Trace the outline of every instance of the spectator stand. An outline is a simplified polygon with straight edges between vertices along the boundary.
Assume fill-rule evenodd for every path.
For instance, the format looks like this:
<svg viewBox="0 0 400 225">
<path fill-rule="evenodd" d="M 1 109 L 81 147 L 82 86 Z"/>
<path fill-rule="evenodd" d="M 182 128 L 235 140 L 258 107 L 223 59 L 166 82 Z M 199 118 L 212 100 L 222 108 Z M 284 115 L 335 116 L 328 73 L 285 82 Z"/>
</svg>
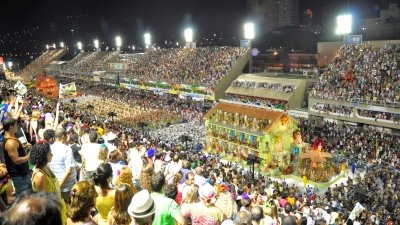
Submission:
<svg viewBox="0 0 400 225">
<path fill-rule="evenodd" d="M 227 98 L 228 100 L 274 108 L 280 109 L 291 108 L 301 108 L 304 101 L 306 89 L 306 79 L 294 79 L 270 77 L 265 77 L 249 74 L 240 76 L 232 82 L 230 86 L 226 91 Z"/>
<path fill-rule="evenodd" d="M 313 95 L 310 95 L 308 99 L 308 111 L 309 115 L 344 121 L 349 121 L 347 122 L 366 124 L 376 126 L 389 128 L 396 129 L 400 129 L 400 124 L 399 120 L 400 116 L 400 108 L 391 107 L 385 106 L 375 106 L 355 101 L 356 102 L 341 101 L 333 99 L 325 99 L 317 98 Z"/>
</svg>

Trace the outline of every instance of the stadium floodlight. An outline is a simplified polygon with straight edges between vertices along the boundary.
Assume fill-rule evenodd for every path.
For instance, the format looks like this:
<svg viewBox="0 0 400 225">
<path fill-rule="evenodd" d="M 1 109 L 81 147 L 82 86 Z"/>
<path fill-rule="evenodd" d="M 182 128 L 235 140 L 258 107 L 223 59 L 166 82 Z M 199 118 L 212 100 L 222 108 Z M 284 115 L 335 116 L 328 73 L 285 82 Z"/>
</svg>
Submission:
<svg viewBox="0 0 400 225">
<path fill-rule="evenodd" d="M 49 46 L 50 45 L 46 44 L 46 49 L 49 50 Z"/>
<path fill-rule="evenodd" d="M 133 44 L 132 49 L 133 50 L 135 50 L 135 46 Z"/>
<path fill-rule="evenodd" d="M 244 26 L 244 33 L 245 39 L 249 39 L 250 40 L 254 38 L 255 36 L 255 28 L 253 23 L 245 23 Z"/>
<path fill-rule="evenodd" d="M 78 42 L 77 45 L 78 50 L 82 50 L 82 43 L 80 42 Z"/>
<path fill-rule="evenodd" d="M 116 45 L 117 47 L 121 47 L 122 43 L 121 38 L 120 36 L 117 36 L 115 40 L 116 40 Z"/>
<path fill-rule="evenodd" d="M 335 29 L 336 34 L 340 35 L 344 35 L 349 34 L 352 32 L 352 15 L 348 14 L 346 15 L 339 15 L 336 19 L 337 23 L 336 30 Z"/>
<path fill-rule="evenodd" d="M 151 35 L 149 33 L 145 33 L 144 36 L 145 45 L 151 45 Z"/>
<path fill-rule="evenodd" d="M 60 47 L 63 48 L 64 48 L 64 42 L 60 42 Z"/>
<path fill-rule="evenodd" d="M 57 44 L 53 43 L 53 48 L 56 49 L 56 45 Z"/>
<path fill-rule="evenodd" d="M 99 42 L 96 38 L 94 41 L 94 45 L 97 50 L 99 47 Z"/>
<path fill-rule="evenodd" d="M 184 36 L 185 40 L 187 43 L 192 42 L 193 42 L 193 29 L 189 28 L 188 28 L 184 30 Z"/>
</svg>

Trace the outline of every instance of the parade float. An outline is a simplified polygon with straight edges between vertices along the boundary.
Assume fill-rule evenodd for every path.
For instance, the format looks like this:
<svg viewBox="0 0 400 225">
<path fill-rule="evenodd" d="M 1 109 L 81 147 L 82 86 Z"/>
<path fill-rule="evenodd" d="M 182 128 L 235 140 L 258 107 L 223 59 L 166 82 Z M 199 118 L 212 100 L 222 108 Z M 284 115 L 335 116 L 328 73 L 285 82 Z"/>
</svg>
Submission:
<svg viewBox="0 0 400 225">
<path fill-rule="evenodd" d="M 276 111 L 239 104 L 223 102 L 219 102 L 205 115 L 206 141 L 206 151 L 214 154 L 218 154 L 221 158 L 245 167 L 247 166 L 249 156 L 254 156 L 261 161 L 255 165 L 256 170 L 267 175 L 279 177 L 289 177 L 301 180 L 304 176 L 308 181 L 323 182 L 329 182 L 331 178 L 339 173 L 338 168 L 332 161 L 332 154 L 323 151 L 323 144 L 321 141 L 315 148 L 315 144 L 309 144 L 302 141 L 301 133 L 298 129 L 296 120 L 285 112 Z"/>
<path fill-rule="evenodd" d="M 43 96 L 51 98 L 57 98 L 59 95 L 59 90 L 56 79 L 54 77 L 50 76 L 48 76 L 42 73 L 37 76 L 35 80 L 35 86 L 37 91 Z"/>
<path fill-rule="evenodd" d="M 229 160 L 241 164 L 245 164 L 247 156 L 253 155 L 261 159 L 261 163 L 257 165 L 262 172 L 271 172 L 268 170 L 275 170 L 289 168 L 290 162 L 292 135 L 293 131 L 297 129 L 297 121 L 285 113 L 259 108 L 255 108 L 243 105 L 220 102 L 213 107 L 205 116 L 206 136 L 206 140 L 207 150 Z"/>
</svg>

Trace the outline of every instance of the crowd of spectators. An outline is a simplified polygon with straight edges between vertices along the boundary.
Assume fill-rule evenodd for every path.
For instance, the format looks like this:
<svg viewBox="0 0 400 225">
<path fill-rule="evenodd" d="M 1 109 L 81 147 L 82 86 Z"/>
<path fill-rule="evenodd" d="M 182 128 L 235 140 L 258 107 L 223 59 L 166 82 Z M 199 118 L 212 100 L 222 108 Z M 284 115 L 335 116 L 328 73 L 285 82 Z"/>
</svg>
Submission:
<svg viewBox="0 0 400 225">
<path fill-rule="evenodd" d="M 328 113 L 326 114 L 333 113 L 338 114 L 342 116 L 350 117 L 352 113 L 353 108 L 351 107 L 342 106 L 327 104 L 314 103 L 314 104 L 311 108 L 319 112 L 320 113 Z"/>
<path fill-rule="evenodd" d="M 385 120 L 391 120 L 395 123 L 399 123 L 400 121 L 400 115 L 395 113 L 381 112 L 369 110 L 363 110 L 359 109 L 358 112 L 359 115 L 365 117 L 374 118 L 376 122 L 378 119 Z"/>
<path fill-rule="evenodd" d="M 319 82 L 315 84 L 313 95 L 324 98 L 335 99 L 346 101 L 353 101 L 355 98 L 364 102 L 377 103 L 400 102 L 400 70 L 399 66 L 400 58 L 400 44 L 386 44 L 381 48 L 376 47 L 368 43 L 360 45 L 343 45 L 339 50 L 337 54 L 327 67 L 325 73 L 321 76 Z"/>
<path fill-rule="evenodd" d="M 53 225 L 65 223 L 70 224 L 270 224 L 345 224 L 355 204 L 361 201 L 354 193 L 361 187 L 367 191 L 368 200 L 361 202 L 366 209 L 352 220 L 356 224 L 379 224 L 389 222 L 393 224 L 399 219 L 398 182 L 399 157 L 400 137 L 377 129 L 334 124 L 329 122 L 320 123 L 310 120 L 302 120 L 300 125 L 304 141 L 312 143 L 316 137 L 322 139 L 324 144 L 323 149 L 359 165 L 366 165 L 364 171 L 353 176 L 347 182 L 336 185 L 323 192 L 309 186 L 305 188 L 295 184 L 290 185 L 284 180 L 275 180 L 257 173 L 254 180 L 247 170 L 213 155 L 202 152 L 198 146 L 188 144 L 189 149 L 181 147 L 183 142 L 177 142 L 175 132 L 179 133 L 186 129 L 192 129 L 197 132 L 194 122 L 187 126 L 176 125 L 144 135 L 138 130 L 118 125 L 96 116 L 95 112 L 74 109 L 72 104 L 58 104 L 54 101 L 44 100 L 31 90 L 23 101 L 10 93 L 3 97 L 3 104 L 12 105 L 18 101 L 22 104 L 7 113 L 3 121 L 5 133 L 5 162 L 8 168 L 12 168 L 11 160 L 20 160 L 25 171 L 29 176 L 28 160 L 35 165 L 33 169 L 35 176 L 29 177 L 27 185 L 15 185 L 17 199 L 7 212 L 0 215 L 1 221 L 38 219 L 38 212 L 43 217 L 52 208 L 60 209 L 47 220 L 54 220 Z M 19 125 L 25 133 L 28 142 L 32 144 L 29 156 L 22 152 L 18 159 L 11 157 L 12 148 L 6 143 L 13 142 L 10 132 L 20 130 L 15 124 Z M 30 187 L 33 182 L 35 190 L 53 193 L 53 197 L 41 195 L 43 206 L 35 205 L 36 194 L 23 198 L 21 187 Z M 22 203 L 32 205 L 22 216 L 20 208 Z M 27 131 L 35 122 L 36 118 L 38 125 L 32 135 Z M 10 172 L 11 178 L 14 182 L 21 182 L 14 172 Z M 95 85 L 85 90 L 90 92 L 94 89 L 103 89 Z M 30 113 L 26 105 L 32 105 Z M 30 148 L 27 143 L 23 148 Z M 42 211 L 36 208 L 44 207 Z M 22 137 L 21 133 L 15 135 Z"/>
<path fill-rule="evenodd" d="M 344 182 L 335 185 L 324 191 L 304 185 L 288 184 L 286 180 L 276 180 L 257 173 L 254 179 L 248 170 L 202 151 L 203 129 L 201 118 L 213 103 L 179 98 L 175 95 L 161 94 L 138 90 L 125 90 L 103 85 L 78 81 L 77 86 L 84 95 L 80 100 L 84 101 L 93 97 L 107 99 L 115 104 L 124 104 L 145 111 L 160 109 L 179 114 L 183 118 L 182 123 L 159 129 L 155 128 L 145 133 L 120 121 L 115 123 L 92 110 L 78 107 L 67 100 L 62 103 L 43 98 L 31 89 L 23 100 L 10 91 L 11 84 L 2 84 L 2 125 L 4 132 L 3 148 L 4 159 L 0 158 L 8 171 L 8 176 L 4 176 L 0 191 L 3 195 L 1 204 L 0 224 L 12 224 L 32 222 L 39 224 L 136 224 L 140 225 L 157 224 L 266 224 L 270 225 L 319 224 L 397 224 L 400 220 L 399 182 L 400 156 L 400 136 L 380 128 L 356 126 L 302 118 L 299 125 L 304 141 L 309 143 L 320 142 L 324 151 L 332 153 L 336 159 L 351 166 L 352 175 Z M 355 57 L 353 69 L 364 67 L 368 69 L 370 64 L 362 63 L 377 58 L 392 61 L 398 47 L 392 45 L 383 51 L 363 46 L 365 57 Z M 385 91 L 375 93 L 387 97 L 391 95 L 393 63 L 390 68 L 385 67 L 388 75 L 384 76 Z M 164 62 L 152 68 L 168 68 L 168 58 L 155 54 L 153 63 Z M 329 105 L 321 109 L 331 112 L 347 114 L 346 108 L 335 108 Z M 180 49 L 183 58 L 196 57 L 196 50 Z M 359 201 L 365 209 L 350 219 L 350 214 Z M 341 48 L 342 53 L 351 54 L 353 47 Z M 183 135 L 194 141 L 187 146 Z M 33 191 L 39 194 L 24 196 L 25 191 Z M 194 78 L 187 75 L 181 79 L 190 82 Z M 347 81 L 353 79 L 351 74 L 346 76 Z M 11 206 L 11 199 L 14 194 L 16 199 Z M 172 80 L 176 79 L 178 74 L 173 74 Z M 66 78 L 62 83 L 70 83 Z M 378 84 L 370 87 L 378 88 Z M 342 91 L 349 86 L 344 85 Z M 336 95 L 341 94 L 330 90 Z"/>
<path fill-rule="evenodd" d="M 239 58 L 247 51 L 247 49 L 235 47 L 209 47 L 205 48 L 190 48 L 168 49 L 149 50 L 142 54 L 138 54 L 133 58 L 133 62 L 128 58 L 122 61 L 128 64 L 128 69 L 119 71 L 119 75 L 126 78 L 150 81 L 158 81 L 170 83 L 187 84 L 194 84 L 209 87 L 214 87 L 221 78 L 226 75 Z M 84 74 L 99 70 L 109 69 L 104 66 L 112 59 L 117 62 L 123 62 L 117 58 L 112 58 L 118 53 L 114 52 L 94 52 L 92 53 L 81 53 L 74 59 L 69 62 L 65 68 L 65 73 Z"/>
<path fill-rule="evenodd" d="M 270 84 L 266 82 L 245 81 L 238 80 L 234 80 L 231 85 L 231 86 L 235 87 L 248 88 L 257 88 L 270 89 L 275 91 L 279 91 L 287 93 L 290 93 L 294 91 L 295 90 L 295 86 L 293 85 L 284 85 L 277 83 Z"/>
<path fill-rule="evenodd" d="M 17 73 L 16 76 L 23 78 L 30 79 L 43 72 L 46 66 L 51 62 L 57 60 L 62 57 L 65 53 L 65 49 L 61 49 L 57 50 L 49 50 L 45 52 Z"/>
<path fill-rule="evenodd" d="M 324 150 L 342 158 L 358 164 L 364 167 L 377 161 L 383 162 L 395 168 L 400 169 L 400 164 L 398 159 L 400 158 L 400 136 L 382 128 L 356 126 L 345 124 L 339 124 L 327 121 L 305 120 L 301 119 L 300 122 L 300 126 L 304 141 L 308 143 L 314 143 L 317 139 L 322 141 Z"/>
<path fill-rule="evenodd" d="M 139 107 L 142 111 L 160 110 L 164 110 L 170 113 L 175 113 L 181 116 L 183 121 L 201 121 L 207 110 L 211 108 L 214 104 L 212 101 L 206 100 L 196 101 L 189 97 L 180 98 L 176 95 L 166 93 L 162 94 L 152 92 L 152 91 L 132 89 L 131 90 L 118 88 L 114 86 L 99 84 L 94 84 L 84 81 L 77 81 L 76 84 L 79 91 L 83 92 L 87 95 L 91 95 L 109 99 L 111 99 L 117 103 L 123 105 L 127 105 L 131 107 Z M 60 83 L 68 83 L 74 81 L 71 79 L 63 78 Z"/>
<path fill-rule="evenodd" d="M 92 75 L 93 71 L 104 71 L 108 68 L 107 63 L 111 62 L 112 59 L 116 58 L 118 52 L 114 51 L 98 51 L 94 52 L 83 52 L 79 54 L 73 59 L 67 63 L 64 69 L 63 73 L 74 74 Z"/>
<path fill-rule="evenodd" d="M 287 101 L 281 100 L 264 98 L 258 97 L 248 96 L 236 94 L 232 94 L 228 93 L 227 96 L 227 100 L 249 104 L 266 107 L 276 108 L 281 109 L 285 109 L 287 104 Z"/>
</svg>

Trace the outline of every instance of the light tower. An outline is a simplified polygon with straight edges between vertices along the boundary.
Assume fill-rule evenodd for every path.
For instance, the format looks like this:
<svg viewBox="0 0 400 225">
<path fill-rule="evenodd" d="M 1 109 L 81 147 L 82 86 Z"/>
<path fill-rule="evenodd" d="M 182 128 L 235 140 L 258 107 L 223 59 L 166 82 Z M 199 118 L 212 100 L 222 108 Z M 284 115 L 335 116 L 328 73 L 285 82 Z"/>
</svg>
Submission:
<svg viewBox="0 0 400 225">
<path fill-rule="evenodd" d="M 184 36 L 186 44 L 186 48 L 196 48 L 196 44 L 197 43 L 193 42 L 193 30 L 192 28 L 188 28 L 184 30 Z"/>
<path fill-rule="evenodd" d="M 120 36 L 117 36 L 115 40 L 116 40 L 116 43 L 117 51 L 121 51 L 120 50 L 122 44 L 122 41 Z"/>
<path fill-rule="evenodd" d="M 146 48 L 147 50 L 150 46 L 151 48 L 150 44 L 151 46 L 151 37 L 150 33 L 145 33 L 144 36 L 144 40 Z"/>
<path fill-rule="evenodd" d="M 94 41 L 94 46 L 96 51 L 100 51 L 99 44 L 99 42 L 96 38 Z"/>
<path fill-rule="evenodd" d="M 244 24 L 244 36 L 247 41 L 248 39 L 248 44 L 249 52 L 248 50 L 249 68 L 249 73 L 252 73 L 252 61 L 251 50 L 252 46 L 251 44 L 251 40 L 254 39 L 255 35 L 255 30 L 254 23 L 250 22 Z"/>
</svg>

